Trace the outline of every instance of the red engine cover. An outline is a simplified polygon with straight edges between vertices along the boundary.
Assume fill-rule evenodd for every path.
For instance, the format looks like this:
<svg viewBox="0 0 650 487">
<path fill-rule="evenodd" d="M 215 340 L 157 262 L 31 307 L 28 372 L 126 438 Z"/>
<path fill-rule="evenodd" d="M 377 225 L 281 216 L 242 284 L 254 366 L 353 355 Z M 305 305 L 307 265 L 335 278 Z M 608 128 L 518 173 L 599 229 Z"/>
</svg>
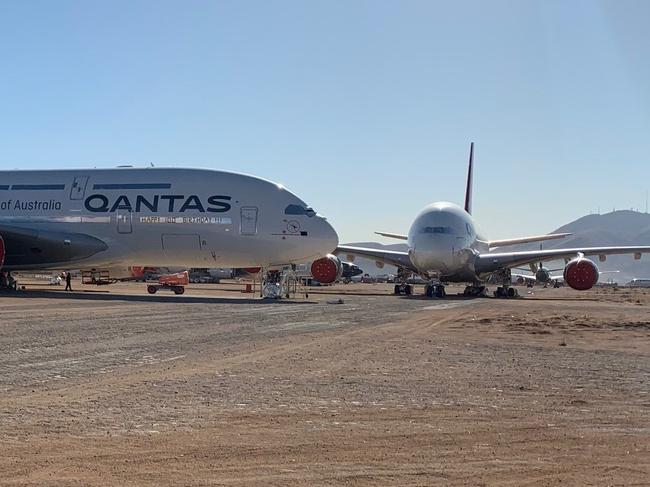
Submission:
<svg viewBox="0 0 650 487">
<path fill-rule="evenodd" d="M 1 235 L 0 238 L 0 267 L 1 269 L 4 263 L 5 253 L 5 251 L 4 241 Z"/>
<path fill-rule="evenodd" d="M 249 268 L 244 268 L 243 270 L 249 274 L 254 275 L 259 273 L 261 269 L 261 267 L 253 267 Z"/>
<path fill-rule="evenodd" d="M 587 290 L 592 288 L 597 282 L 599 278 L 599 271 L 595 263 L 588 259 L 579 257 L 569 262 L 564 269 L 564 281 L 572 288 L 578 290 Z"/>
<path fill-rule="evenodd" d="M 311 275 L 318 281 L 325 284 L 333 283 L 338 278 L 339 278 L 342 271 L 342 266 L 339 259 L 331 254 L 313 262 L 311 266 Z"/>
</svg>

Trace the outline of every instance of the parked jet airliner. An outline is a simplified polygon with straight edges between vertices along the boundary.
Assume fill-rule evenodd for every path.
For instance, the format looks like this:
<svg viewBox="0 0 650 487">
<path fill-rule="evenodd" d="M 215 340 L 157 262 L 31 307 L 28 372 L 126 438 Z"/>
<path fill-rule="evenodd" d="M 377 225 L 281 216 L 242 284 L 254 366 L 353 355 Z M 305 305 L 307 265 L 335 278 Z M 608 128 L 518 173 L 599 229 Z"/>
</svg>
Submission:
<svg viewBox="0 0 650 487">
<path fill-rule="evenodd" d="M 335 249 L 339 239 L 331 225 L 298 197 L 279 185 L 256 177 L 223 171 L 173 168 L 120 168 L 112 169 L 29 171 L 0 171 L 0 268 L 4 271 L 39 269 L 73 269 L 109 271 L 111 279 L 132 276 L 132 266 L 235 267 L 268 267 L 320 259 Z"/>
<path fill-rule="evenodd" d="M 489 240 L 480 234 L 472 217 L 473 142 L 470 147 L 469 165 L 464 208 L 448 202 L 438 202 L 429 205 L 422 210 L 412 223 L 407 235 L 383 232 L 376 232 L 381 235 L 407 241 L 408 252 L 390 251 L 350 246 L 338 246 L 335 255 L 346 255 L 348 260 L 352 260 L 355 255 L 373 259 L 377 262 L 394 265 L 401 269 L 403 275 L 416 274 L 429 281 L 425 288 L 427 296 L 445 296 L 444 282 L 460 282 L 471 283 L 464 291 L 469 295 L 481 295 L 485 293 L 484 283 L 492 275 L 500 284 L 494 295 L 500 297 L 515 297 L 518 291 L 511 287 L 511 268 L 534 262 L 563 259 L 567 261 L 563 274 L 565 282 L 574 289 L 585 290 L 594 286 L 598 280 L 599 272 L 595 263 L 584 257 L 597 255 L 602 262 L 610 254 L 633 254 L 635 259 L 640 259 L 642 253 L 650 253 L 650 246 L 629 247 L 599 247 L 510 252 L 501 251 L 496 247 L 561 238 L 569 234 L 555 234 L 504 240 Z M 395 286 L 395 293 L 411 294 L 412 287 L 405 283 Z"/>
</svg>

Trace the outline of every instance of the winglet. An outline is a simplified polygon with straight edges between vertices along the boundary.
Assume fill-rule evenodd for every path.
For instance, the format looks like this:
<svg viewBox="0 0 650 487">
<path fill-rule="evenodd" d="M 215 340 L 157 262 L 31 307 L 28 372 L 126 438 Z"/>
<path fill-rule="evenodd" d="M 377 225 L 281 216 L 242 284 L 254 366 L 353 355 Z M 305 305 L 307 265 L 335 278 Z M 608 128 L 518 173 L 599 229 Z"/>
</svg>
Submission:
<svg viewBox="0 0 650 487">
<path fill-rule="evenodd" d="M 472 213 L 472 192 L 473 170 L 473 163 L 474 145 L 473 141 L 470 146 L 469 164 L 468 169 L 467 182 L 465 198 L 465 211 L 470 214 Z"/>
</svg>

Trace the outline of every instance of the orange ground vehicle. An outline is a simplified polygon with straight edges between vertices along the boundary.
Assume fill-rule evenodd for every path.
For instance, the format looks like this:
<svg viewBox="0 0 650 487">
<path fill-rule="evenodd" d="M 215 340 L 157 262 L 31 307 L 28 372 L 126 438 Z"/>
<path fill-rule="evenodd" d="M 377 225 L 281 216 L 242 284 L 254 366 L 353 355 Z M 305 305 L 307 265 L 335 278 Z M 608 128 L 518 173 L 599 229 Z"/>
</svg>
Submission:
<svg viewBox="0 0 650 487">
<path fill-rule="evenodd" d="M 149 294 L 155 294 L 160 289 L 167 289 L 172 291 L 176 294 L 183 294 L 185 291 L 185 286 L 189 284 L 189 275 L 187 271 L 160 276 L 158 284 L 150 284 L 146 287 Z"/>
</svg>

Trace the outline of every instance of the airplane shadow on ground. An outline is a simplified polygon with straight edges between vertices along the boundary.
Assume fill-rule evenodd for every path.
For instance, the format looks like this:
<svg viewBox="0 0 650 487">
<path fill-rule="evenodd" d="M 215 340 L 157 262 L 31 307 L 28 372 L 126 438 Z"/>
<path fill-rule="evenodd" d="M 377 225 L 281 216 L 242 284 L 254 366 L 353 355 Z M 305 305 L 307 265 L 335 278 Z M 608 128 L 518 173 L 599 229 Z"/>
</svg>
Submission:
<svg viewBox="0 0 650 487">
<path fill-rule="evenodd" d="M 49 299 L 99 301 L 120 301 L 154 303 L 210 304 L 233 304 L 250 305 L 273 304 L 283 305 L 312 304 L 318 304 L 317 302 L 304 300 L 296 301 L 289 299 L 240 298 L 214 297 L 167 295 L 150 295 L 110 294 L 106 292 L 77 292 L 47 291 L 27 291 L 7 292 L 0 292 L 0 297 L 5 296 L 13 298 L 34 299 Z"/>
<path fill-rule="evenodd" d="M 465 296 L 461 294 L 455 295 L 448 295 L 443 298 L 434 298 L 419 294 L 407 296 L 401 295 L 400 299 L 420 300 L 432 302 L 458 301 L 481 300 L 508 301 L 554 301 L 577 302 L 583 302 L 587 301 L 596 302 L 600 302 L 601 300 L 594 298 L 568 297 L 540 297 L 520 296 L 516 298 L 498 298 L 491 296 Z"/>
<path fill-rule="evenodd" d="M 457 301 L 468 301 L 478 299 L 482 299 L 478 297 L 459 295 L 447 295 L 443 298 L 431 297 L 427 296 L 424 294 L 413 294 L 408 296 L 404 295 L 399 296 L 401 299 L 416 300 L 431 302 L 436 303 L 434 302 Z"/>
<path fill-rule="evenodd" d="M 322 291 L 315 291 L 309 290 L 307 294 L 312 294 L 324 296 L 333 296 L 345 298 L 345 296 L 395 296 L 392 294 L 377 292 L 347 292 L 341 293 Z"/>
</svg>

